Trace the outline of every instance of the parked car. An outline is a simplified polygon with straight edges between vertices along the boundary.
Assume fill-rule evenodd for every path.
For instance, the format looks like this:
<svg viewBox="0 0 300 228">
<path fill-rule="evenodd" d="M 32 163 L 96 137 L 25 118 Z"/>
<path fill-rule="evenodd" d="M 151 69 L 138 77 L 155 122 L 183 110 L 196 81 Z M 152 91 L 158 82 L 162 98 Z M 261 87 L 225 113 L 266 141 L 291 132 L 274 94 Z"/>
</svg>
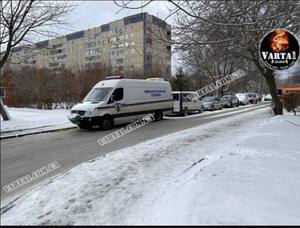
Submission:
<svg viewBox="0 0 300 228">
<path fill-rule="evenodd" d="M 239 104 L 242 105 L 248 105 L 249 103 L 249 97 L 247 93 L 238 93 L 235 95 L 239 100 Z"/>
<path fill-rule="evenodd" d="M 262 96 L 260 95 L 258 95 L 258 102 L 261 102 L 262 100 Z"/>
<path fill-rule="evenodd" d="M 221 109 L 223 108 L 223 104 L 221 100 L 221 98 L 212 96 L 207 96 L 206 98 L 205 96 L 202 100 L 204 108 L 204 110 L 210 110 L 212 111 L 216 109 Z"/>
<path fill-rule="evenodd" d="M 260 96 L 256 93 L 254 93 L 254 99 L 256 99 L 255 103 L 260 102 L 258 101 L 262 101 L 261 100 Z"/>
<path fill-rule="evenodd" d="M 263 101 L 272 101 L 272 97 L 271 94 L 267 94 L 263 97 Z"/>
<path fill-rule="evenodd" d="M 249 97 L 249 103 L 253 104 L 257 104 L 259 98 L 257 94 L 258 93 L 247 93 Z"/>
<path fill-rule="evenodd" d="M 189 91 L 173 91 L 173 113 L 177 113 L 182 114 L 185 116 L 187 116 L 190 112 L 194 111 L 198 111 L 200 113 L 204 111 L 204 107 L 202 101 L 199 99 L 192 100 L 188 98 L 191 93 L 195 93 L 197 92 Z"/>
<path fill-rule="evenodd" d="M 223 102 L 223 107 L 238 107 L 239 105 L 239 99 L 234 95 L 225 95 L 221 98 L 222 104 Z"/>
</svg>

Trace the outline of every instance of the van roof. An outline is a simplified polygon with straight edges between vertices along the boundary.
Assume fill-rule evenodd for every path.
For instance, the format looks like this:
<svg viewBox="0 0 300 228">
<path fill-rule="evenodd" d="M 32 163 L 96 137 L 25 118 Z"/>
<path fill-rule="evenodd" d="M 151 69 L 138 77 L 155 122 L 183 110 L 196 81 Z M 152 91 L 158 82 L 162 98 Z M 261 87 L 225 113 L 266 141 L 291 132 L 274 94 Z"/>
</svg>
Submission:
<svg viewBox="0 0 300 228">
<path fill-rule="evenodd" d="M 174 93 L 181 93 L 179 92 L 184 93 L 196 93 L 196 91 L 171 91 Z"/>
<path fill-rule="evenodd" d="M 100 87 L 104 86 L 109 87 L 113 87 L 118 84 L 120 83 L 123 84 L 131 84 L 129 83 L 138 84 L 154 84 L 158 85 L 160 84 L 162 85 L 171 84 L 167 81 L 156 81 L 152 80 L 138 79 L 110 79 L 108 80 L 103 80 L 97 83 L 94 87 Z"/>
</svg>

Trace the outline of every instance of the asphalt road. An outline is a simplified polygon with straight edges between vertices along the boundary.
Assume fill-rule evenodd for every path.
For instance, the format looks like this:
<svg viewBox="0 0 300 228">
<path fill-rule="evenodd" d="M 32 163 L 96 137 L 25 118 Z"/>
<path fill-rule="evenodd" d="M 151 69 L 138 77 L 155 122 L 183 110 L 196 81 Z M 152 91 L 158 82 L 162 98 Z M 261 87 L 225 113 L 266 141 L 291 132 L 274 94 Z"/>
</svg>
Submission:
<svg viewBox="0 0 300 228">
<path fill-rule="evenodd" d="M 97 140 L 127 125 L 120 125 L 108 131 L 103 131 L 98 129 L 86 130 L 77 128 L 63 131 L 57 131 L 49 133 L 44 133 L 13 138 L 1 139 L 1 207 L 5 206 L 11 201 L 37 185 L 47 182 L 48 180 L 68 171 L 74 167 L 82 163 L 104 155 L 113 151 L 132 146 L 141 142 L 160 137 L 165 135 L 208 123 L 217 120 L 225 118 L 234 118 L 235 115 L 263 108 L 270 107 L 270 102 L 259 102 L 261 103 L 235 108 L 228 108 L 212 112 L 208 111 L 198 114 L 192 114 L 186 117 L 179 116 L 165 117 L 164 120 L 157 122 L 152 122 L 110 143 L 103 146 L 99 145 Z M 3 187 L 27 175 L 31 175 L 35 171 L 54 162 L 58 162 L 60 167 L 12 191 L 8 192 L 4 191 Z"/>
</svg>

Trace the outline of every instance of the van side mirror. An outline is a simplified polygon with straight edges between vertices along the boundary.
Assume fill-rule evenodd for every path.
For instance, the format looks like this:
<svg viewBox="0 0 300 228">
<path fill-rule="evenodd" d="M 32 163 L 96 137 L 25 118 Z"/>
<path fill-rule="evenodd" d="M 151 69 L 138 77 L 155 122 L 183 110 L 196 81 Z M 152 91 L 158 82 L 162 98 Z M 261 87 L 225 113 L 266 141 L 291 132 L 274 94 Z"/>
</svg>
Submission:
<svg viewBox="0 0 300 228">
<path fill-rule="evenodd" d="M 113 103 L 115 102 L 115 95 L 113 95 L 115 94 L 111 95 L 110 102 Z"/>
</svg>

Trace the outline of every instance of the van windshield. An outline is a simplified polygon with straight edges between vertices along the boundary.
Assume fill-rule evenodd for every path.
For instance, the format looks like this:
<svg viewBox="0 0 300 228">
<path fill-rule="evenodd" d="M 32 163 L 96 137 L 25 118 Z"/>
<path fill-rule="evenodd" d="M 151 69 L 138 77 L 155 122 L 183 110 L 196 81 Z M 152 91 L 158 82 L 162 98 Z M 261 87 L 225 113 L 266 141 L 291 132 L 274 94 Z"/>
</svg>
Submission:
<svg viewBox="0 0 300 228">
<path fill-rule="evenodd" d="M 107 88 L 96 88 L 92 89 L 84 99 L 83 101 L 105 101 L 108 96 L 111 92 L 113 88 L 109 87 L 105 87 Z"/>
</svg>

